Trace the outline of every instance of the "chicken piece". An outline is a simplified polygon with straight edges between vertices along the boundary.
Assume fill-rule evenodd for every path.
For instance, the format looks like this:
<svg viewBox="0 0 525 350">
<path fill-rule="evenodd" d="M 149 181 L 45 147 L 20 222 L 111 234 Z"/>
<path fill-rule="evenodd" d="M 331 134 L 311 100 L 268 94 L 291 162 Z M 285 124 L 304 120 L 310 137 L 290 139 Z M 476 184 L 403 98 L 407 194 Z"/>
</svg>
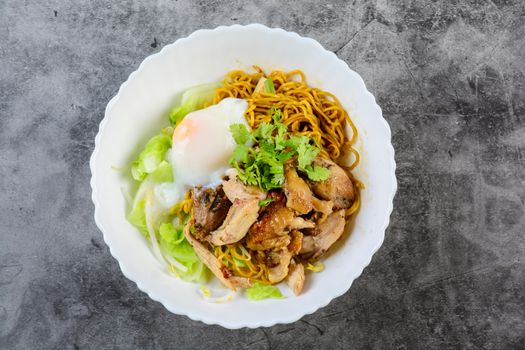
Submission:
<svg viewBox="0 0 525 350">
<path fill-rule="evenodd" d="M 332 201 L 329 201 L 321 200 L 315 197 L 313 197 L 312 202 L 314 210 L 321 213 L 326 216 L 330 215 L 333 211 L 333 205 L 334 205 Z"/>
<path fill-rule="evenodd" d="M 327 251 L 343 234 L 345 225 L 345 210 L 343 209 L 330 214 L 324 222 L 320 224 L 311 231 L 312 235 L 303 237 L 302 246 L 300 252 L 302 254 L 313 259 L 317 259 Z"/>
<path fill-rule="evenodd" d="M 234 291 L 237 289 L 235 287 L 229 279 L 231 276 L 231 271 L 228 270 L 226 266 L 222 265 L 218 259 L 203 245 L 190 233 L 190 227 L 194 224 L 194 220 L 190 220 L 187 224 L 184 229 L 184 234 L 189 243 L 193 246 L 195 252 L 199 258 L 221 282 L 225 286 L 230 289 Z"/>
<path fill-rule="evenodd" d="M 303 179 L 299 177 L 291 162 L 285 163 L 285 176 L 284 191 L 287 199 L 286 206 L 296 211 L 299 215 L 306 214 L 312 210 L 313 206 L 312 202 L 313 196 L 311 190 Z"/>
<path fill-rule="evenodd" d="M 231 276 L 230 278 L 229 276 L 229 280 L 235 287 L 244 288 L 242 289 L 250 288 L 252 285 L 252 283 L 250 279 L 245 277 Z"/>
<path fill-rule="evenodd" d="M 232 204 L 225 194 L 221 185 L 216 189 L 209 188 L 205 189 L 199 186 L 194 188 L 193 204 L 195 223 L 195 229 L 199 232 L 198 237 L 203 237 L 220 226 L 227 215 Z"/>
<path fill-rule="evenodd" d="M 273 200 L 265 209 L 256 223 L 251 226 L 246 237 L 247 246 L 251 249 L 256 250 L 263 250 L 272 249 L 285 246 L 290 243 L 290 239 L 287 235 L 287 228 L 294 219 L 295 216 L 292 210 L 286 207 L 284 194 L 277 192 L 271 192 L 270 196 Z"/>
<path fill-rule="evenodd" d="M 238 177 L 236 169 L 230 169 L 226 172 L 229 177 L 228 179 L 222 182 L 224 192 L 230 201 L 233 202 L 237 199 L 245 200 L 249 200 L 256 199 L 260 201 L 265 199 L 268 193 L 261 191 L 257 186 L 249 186 L 242 183 Z"/>
<path fill-rule="evenodd" d="M 259 242 L 254 243 L 252 240 L 249 244 L 247 240 L 247 245 L 250 249 L 262 251 L 263 250 L 276 249 L 286 247 L 290 244 L 291 240 L 290 236 L 287 234 L 278 237 L 274 237 L 266 238 Z"/>
<path fill-rule="evenodd" d="M 277 258 L 277 264 L 268 270 L 268 276 L 269 282 L 273 284 L 281 281 L 287 277 L 288 273 L 289 267 L 292 257 L 292 253 L 286 247 L 278 251 L 273 251 L 269 254 L 273 255 L 273 259 Z"/>
<path fill-rule="evenodd" d="M 316 249 L 314 237 L 312 236 L 303 236 L 303 238 L 301 244 L 300 254 L 307 254 L 311 253 Z"/>
<path fill-rule="evenodd" d="M 212 232 L 208 238 L 211 243 L 217 246 L 234 243 L 240 241 L 246 234 L 248 230 L 257 219 L 258 218 L 259 204 L 257 199 L 246 200 L 236 199 L 230 209 L 223 223 L 218 229 Z"/>
<path fill-rule="evenodd" d="M 300 217 L 296 217 L 291 220 L 287 226 L 288 229 L 296 229 L 296 230 L 300 229 L 311 228 L 315 227 L 315 223 L 312 222 L 304 219 L 305 218 Z"/>
<path fill-rule="evenodd" d="M 328 179 L 323 181 L 310 181 L 310 186 L 315 194 L 322 199 L 332 201 L 334 210 L 349 208 L 352 204 L 354 199 L 354 193 L 353 184 L 351 180 L 344 170 L 332 161 L 328 159 L 317 157 L 313 162 L 313 166 L 321 166 L 330 170 L 330 175 Z"/>
<path fill-rule="evenodd" d="M 295 255 L 298 254 L 301 250 L 302 246 L 303 236 L 302 232 L 301 232 L 297 230 L 293 230 L 290 234 L 290 239 L 291 239 L 290 243 L 287 248 L 290 251 Z"/>
<path fill-rule="evenodd" d="M 286 282 L 289 287 L 294 293 L 295 295 L 299 295 L 303 289 L 305 280 L 305 275 L 304 266 L 300 263 L 296 264 L 292 262 L 290 265 L 289 270 L 288 276 L 286 278 Z"/>
</svg>

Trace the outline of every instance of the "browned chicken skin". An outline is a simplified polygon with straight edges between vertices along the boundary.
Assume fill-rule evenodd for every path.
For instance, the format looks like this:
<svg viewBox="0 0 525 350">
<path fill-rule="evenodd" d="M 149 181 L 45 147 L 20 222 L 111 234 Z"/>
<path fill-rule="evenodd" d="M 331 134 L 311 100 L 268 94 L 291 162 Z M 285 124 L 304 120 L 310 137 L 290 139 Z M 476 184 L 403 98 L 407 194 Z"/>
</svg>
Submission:
<svg viewBox="0 0 525 350">
<path fill-rule="evenodd" d="M 299 254 L 300 250 L 301 251 L 303 239 L 303 233 L 297 230 L 293 230 L 290 234 L 290 236 L 291 240 L 289 246 L 288 244 L 288 249 L 294 254 Z"/>
<path fill-rule="evenodd" d="M 251 225 L 258 219 L 259 204 L 257 199 L 245 200 L 236 199 L 228 212 L 228 213 L 221 226 L 216 230 L 212 232 L 208 238 L 211 243 L 218 246 L 235 243 L 241 240 L 246 234 Z"/>
<path fill-rule="evenodd" d="M 282 190 L 273 190 L 267 193 L 254 186 L 247 186 L 240 181 L 235 170 L 231 169 L 227 172 L 228 178 L 215 190 L 196 188 L 194 198 L 194 219 L 197 238 L 207 241 L 216 246 L 240 242 L 252 251 L 252 258 L 265 263 L 268 269 L 268 281 L 273 284 L 278 283 L 284 280 L 297 296 L 303 290 L 305 278 L 305 268 L 301 261 L 315 260 L 324 254 L 343 234 L 345 225 L 345 209 L 350 207 L 354 200 L 354 191 L 352 181 L 343 169 L 330 160 L 317 157 L 312 164 L 330 169 L 330 176 L 326 181 L 315 182 L 301 178 L 291 162 L 285 164 L 285 182 Z M 253 281 L 248 278 L 236 276 L 209 251 L 207 242 L 201 243 L 189 231 L 189 223 L 184 232 L 188 240 L 203 263 L 230 289 L 251 287 Z M 273 200 L 265 207 L 260 208 L 260 201 L 266 198 Z"/>
<path fill-rule="evenodd" d="M 332 213 L 333 209 L 333 202 L 329 201 L 321 200 L 315 197 L 313 197 L 312 202 L 314 210 L 321 213 L 325 215 L 329 215 Z"/>
<path fill-rule="evenodd" d="M 222 225 L 212 232 L 208 239 L 211 243 L 217 246 L 235 243 L 241 240 L 246 234 L 251 225 L 256 221 L 259 215 L 259 201 L 266 198 L 266 193 L 253 186 L 248 186 L 244 184 L 238 179 L 236 171 L 233 168 L 228 171 L 229 176 L 228 180 L 223 181 L 222 185 L 225 195 L 233 203 L 222 223 Z"/>
<path fill-rule="evenodd" d="M 303 218 L 296 218 L 292 210 L 286 207 L 286 200 L 284 194 L 277 192 L 272 192 L 268 195 L 274 200 L 265 209 L 260 216 L 258 221 L 250 227 L 249 231 L 246 237 L 246 243 L 249 248 L 255 250 L 265 250 L 279 248 L 287 246 L 290 242 L 290 238 L 287 234 L 290 227 L 296 227 L 313 226 L 313 223 L 307 223 Z"/>
<path fill-rule="evenodd" d="M 327 219 L 310 231 L 311 235 L 303 237 L 302 246 L 300 252 L 304 257 L 315 259 L 319 258 L 322 255 L 341 237 L 344 232 L 345 222 L 345 210 L 343 209 L 333 213 L 327 217 Z"/>
<path fill-rule="evenodd" d="M 195 223 L 195 228 L 198 232 L 197 236 L 202 239 L 205 235 L 221 226 L 228 213 L 229 208 L 232 204 L 225 194 L 221 185 L 215 189 L 207 188 L 205 189 L 199 186 L 194 188 L 193 204 Z"/>
<path fill-rule="evenodd" d="M 294 210 L 299 214 L 306 214 L 311 211 L 313 207 L 312 203 L 313 197 L 311 190 L 303 179 L 299 177 L 291 162 L 288 162 L 285 166 L 285 176 L 284 191 L 287 199 L 286 206 Z"/>
<path fill-rule="evenodd" d="M 354 198 L 354 190 L 352 181 L 343 169 L 331 160 L 324 158 L 317 157 L 313 162 L 313 165 L 328 168 L 330 171 L 330 175 L 327 180 L 316 182 L 310 180 L 310 185 L 314 193 L 321 199 L 332 201 L 334 210 L 348 208 L 352 205 Z"/>
</svg>

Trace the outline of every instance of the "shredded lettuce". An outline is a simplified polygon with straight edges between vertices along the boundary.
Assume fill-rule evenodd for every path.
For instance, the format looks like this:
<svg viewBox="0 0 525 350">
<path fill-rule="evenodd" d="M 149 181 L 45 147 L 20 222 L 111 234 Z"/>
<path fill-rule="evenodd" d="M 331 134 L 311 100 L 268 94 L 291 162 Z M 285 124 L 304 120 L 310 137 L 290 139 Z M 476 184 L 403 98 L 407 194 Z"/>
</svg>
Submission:
<svg viewBox="0 0 525 350">
<path fill-rule="evenodd" d="M 319 272 L 323 271 L 325 267 L 323 263 L 321 262 L 317 262 L 313 264 L 312 263 L 308 263 L 306 267 L 306 269 L 311 271 L 314 272 Z"/>
<path fill-rule="evenodd" d="M 127 220 L 138 229 L 143 236 L 148 239 L 149 235 L 146 223 L 145 210 L 145 199 L 140 199 L 137 203 L 132 209 L 128 215 Z"/>
<path fill-rule="evenodd" d="M 167 255 L 183 266 L 186 270 L 178 268 L 172 265 L 177 271 L 177 273 L 183 280 L 197 282 L 204 282 L 207 278 L 207 272 L 205 267 L 199 259 L 190 244 L 186 239 L 183 233 L 183 224 L 164 223 L 160 225 L 159 231 L 161 251 L 163 255 Z M 172 259 L 168 258 L 169 262 Z"/>
<path fill-rule="evenodd" d="M 145 177 L 138 188 L 132 203 L 131 204 L 131 209 L 127 217 L 128 222 L 135 226 L 144 236 L 145 238 L 149 239 L 149 233 L 147 228 L 146 215 L 146 197 L 150 197 L 154 190 L 156 184 L 164 182 L 172 181 L 172 170 L 170 164 L 162 160 L 158 167 L 150 174 Z M 156 210 L 155 217 L 159 219 L 163 219 L 167 218 L 168 213 L 159 212 Z M 157 226 L 154 222 L 152 226 Z"/>
<path fill-rule="evenodd" d="M 271 298 L 280 299 L 284 299 L 284 297 L 280 291 L 277 287 L 272 285 L 268 285 L 257 282 L 251 287 L 246 290 L 246 295 L 249 299 L 253 301 L 257 301 Z"/>
<path fill-rule="evenodd" d="M 143 150 L 132 164 L 131 172 L 134 179 L 138 181 L 143 181 L 147 175 L 154 172 L 163 160 L 166 152 L 171 146 L 171 137 L 168 132 L 163 131 L 149 140 Z"/>
<path fill-rule="evenodd" d="M 166 161 L 162 160 L 157 167 L 150 175 L 151 180 L 155 182 L 155 183 L 172 182 L 173 180 L 173 172 L 172 174 L 173 169 L 171 165 L 171 164 Z"/>
<path fill-rule="evenodd" d="M 169 117 L 170 123 L 174 126 L 178 124 L 188 113 L 207 107 L 212 103 L 215 92 L 221 85 L 217 82 L 212 84 L 207 84 L 199 85 L 189 89 L 182 94 L 181 105 L 173 109 L 170 113 Z"/>
</svg>

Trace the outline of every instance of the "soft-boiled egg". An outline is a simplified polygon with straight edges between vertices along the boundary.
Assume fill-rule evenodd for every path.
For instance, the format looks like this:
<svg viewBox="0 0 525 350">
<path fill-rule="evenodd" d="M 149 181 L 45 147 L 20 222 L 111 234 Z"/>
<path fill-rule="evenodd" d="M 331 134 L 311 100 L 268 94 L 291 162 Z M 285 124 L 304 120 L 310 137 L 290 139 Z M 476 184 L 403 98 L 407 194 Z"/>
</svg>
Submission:
<svg viewBox="0 0 525 350">
<path fill-rule="evenodd" d="M 188 114 L 174 131 L 173 136 L 171 155 L 171 161 L 174 171 L 175 181 L 187 186 L 214 186 L 219 184 L 224 173 L 228 167 L 229 160 L 235 147 L 235 142 L 229 129 L 232 124 L 241 123 L 247 125 L 244 115 L 248 105 L 246 100 L 235 98 L 226 98 L 217 104 Z"/>
<path fill-rule="evenodd" d="M 174 182 L 157 185 L 154 192 L 157 200 L 164 208 L 168 208 L 180 201 L 187 189 L 196 186 L 214 187 L 220 184 L 221 180 L 229 166 L 229 160 L 236 145 L 230 131 L 230 125 L 240 123 L 249 127 L 244 116 L 248 104 L 246 100 L 235 98 L 226 98 L 217 104 L 206 108 L 189 113 L 175 128 L 172 139 L 172 148 L 168 154 L 168 158 L 173 168 Z"/>
</svg>

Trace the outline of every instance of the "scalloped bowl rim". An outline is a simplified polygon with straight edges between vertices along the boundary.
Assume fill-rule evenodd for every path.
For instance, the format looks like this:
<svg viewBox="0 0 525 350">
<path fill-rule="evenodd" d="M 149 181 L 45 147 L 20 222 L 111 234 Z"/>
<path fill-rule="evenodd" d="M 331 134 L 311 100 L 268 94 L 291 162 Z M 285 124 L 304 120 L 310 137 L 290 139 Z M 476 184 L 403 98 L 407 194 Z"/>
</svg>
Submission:
<svg viewBox="0 0 525 350">
<path fill-rule="evenodd" d="M 393 209 L 393 201 L 397 188 L 395 173 L 396 166 L 394 156 L 394 150 L 391 144 L 391 132 L 388 124 L 382 115 L 381 109 L 377 104 L 373 95 L 368 91 L 362 78 L 332 52 L 325 49 L 316 40 L 301 36 L 294 32 L 286 31 L 280 28 L 270 28 L 260 24 L 221 26 L 214 29 L 201 29 L 194 32 L 187 37 L 178 39 L 173 43 L 165 46 L 157 53 L 148 56 L 120 87 L 117 93 L 107 104 L 104 117 L 99 124 L 99 130 L 95 138 L 95 147 L 90 159 L 90 168 L 92 175 L 90 183 L 92 190 L 92 199 L 95 208 L 94 219 L 97 226 L 103 234 L 103 238 L 109 249 L 111 254 L 117 261 L 124 276 L 135 283 L 140 290 L 144 292 L 152 299 L 159 302 L 168 310 L 176 314 L 184 315 L 193 320 L 200 321 L 210 325 L 216 324 L 226 328 L 235 329 L 246 327 L 251 328 L 272 326 L 276 324 L 292 323 L 307 315 L 312 313 L 325 306 L 332 300 L 347 292 L 356 278 L 360 276 L 363 270 L 370 262 L 373 256 L 383 243 L 385 230 L 388 226 L 390 215 Z M 121 257 L 116 251 L 107 229 L 102 223 L 101 216 L 101 210 L 98 198 L 96 163 L 100 150 L 100 146 L 112 109 L 127 86 L 149 61 L 153 61 L 162 56 L 169 50 L 173 50 L 183 43 L 214 32 L 255 29 L 285 35 L 291 40 L 307 42 L 316 50 L 323 50 L 327 56 L 331 56 L 332 63 L 340 65 L 349 77 L 358 80 L 373 106 L 380 117 L 380 121 L 388 140 L 387 152 L 390 163 L 388 167 L 391 193 L 386 194 L 385 197 L 388 201 L 386 210 L 382 215 L 381 233 L 369 253 L 368 259 L 360 266 L 352 276 L 345 276 L 339 288 L 328 293 L 323 300 L 318 300 L 315 304 L 307 305 L 301 310 L 295 313 L 283 314 L 277 319 L 243 321 L 239 322 L 225 322 L 218 319 L 211 318 L 204 314 L 192 312 L 191 309 L 183 310 L 176 306 L 169 300 L 164 300 L 152 292 L 148 285 L 143 285 L 129 268 L 122 263 Z"/>
</svg>

